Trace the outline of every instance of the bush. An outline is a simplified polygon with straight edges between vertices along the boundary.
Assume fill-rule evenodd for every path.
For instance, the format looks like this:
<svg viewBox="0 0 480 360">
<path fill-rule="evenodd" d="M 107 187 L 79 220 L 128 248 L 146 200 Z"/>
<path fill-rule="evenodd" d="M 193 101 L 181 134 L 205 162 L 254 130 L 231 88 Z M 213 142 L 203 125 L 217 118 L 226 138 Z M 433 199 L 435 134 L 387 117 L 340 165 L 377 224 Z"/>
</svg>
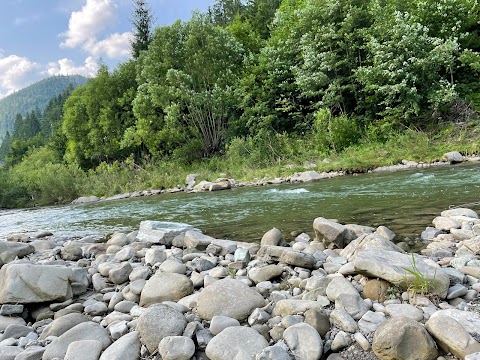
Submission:
<svg viewBox="0 0 480 360">
<path fill-rule="evenodd" d="M 358 143 L 361 138 L 362 134 L 354 118 L 349 118 L 345 115 L 333 116 L 329 109 L 322 108 L 315 113 L 314 128 L 314 138 L 316 141 L 318 148 L 323 151 L 332 151 L 336 153 L 340 152 L 350 146 Z"/>
<path fill-rule="evenodd" d="M 80 190 L 84 177 L 84 173 L 76 166 L 72 164 L 68 165 L 56 162 L 56 153 L 52 150 L 45 147 L 30 151 L 22 162 L 13 167 L 10 172 L 12 182 L 25 191 L 31 202 L 37 205 L 41 205 L 68 202 L 79 196 Z"/>
</svg>

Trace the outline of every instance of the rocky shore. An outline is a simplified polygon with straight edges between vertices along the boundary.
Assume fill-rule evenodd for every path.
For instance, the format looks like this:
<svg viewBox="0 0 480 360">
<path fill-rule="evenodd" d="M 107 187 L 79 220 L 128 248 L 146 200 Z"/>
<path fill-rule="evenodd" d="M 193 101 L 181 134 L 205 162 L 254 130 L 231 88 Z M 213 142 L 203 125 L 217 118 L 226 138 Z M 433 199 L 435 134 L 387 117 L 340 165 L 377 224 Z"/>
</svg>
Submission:
<svg viewBox="0 0 480 360">
<path fill-rule="evenodd" d="M 225 190 L 242 187 L 252 187 L 270 185 L 278 185 L 288 183 L 302 183 L 337 177 L 347 175 L 347 172 L 343 171 L 318 172 L 314 170 L 308 170 L 303 172 L 297 172 L 289 176 L 272 179 L 264 178 L 260 180 L 247 182 L 243 182 L 228 178 L 219 178 L 214 181 L 210 181 L 202 180 L 197 183 L 198 174 L 188 174 L 185 180 L 185 186 L 178 185 L 177 187 L 169 189 L 153 189 L 115 195 L 110 197 L 102 198 L 95 196 L 84 196 L 73 200 L 72 204 L 80 204 L 119 200 L 171 193 L 186 192 L 200 192 Z M 480 162 L 480 156 L 464 156 L 458 152 L 449 152 L 444 154 L 444 160 L 430 163 L 418 162 L 407 160 L 403 160 L 401 164 L 394 165 L 375 168 L 367 172 L 374 172 L 393 171 L 413 169 L 419 169 L 437 166 L 442 166 L 467 162 Z M 304 164 L 305 169 L 316 167 L 315 163 Z M 328 162 L 328 158 L 323 160 Z"/>
<path fill-rule="evenodd" d="M 143 221 L 138 230 L 128 234 L 116 233 L 103 243 L 90 237 L 58 241 L 51 233 L 43 232 L 32 238 L 19 234 L 0 242 L 0 360 L 109 360 L 156 359 L 171 360 L 208 359 L 212 360 L 427 359 L 480 359 L 480 221 L 477 213 L 469 208 L 445 210 L 420 236 L 425 246 L 420 254 L 410 254 L 405 243 L 394 243 L 395 234 L 384 226 L 376 228 L 350 224 L 345 225 L 320 217 L 314 220 L 311 235 L 303 233 L 287 244 L 282 233 L 274 228 L 263 235 L 260 245 L 213 238 L 187 224 Z"/>
</svg>

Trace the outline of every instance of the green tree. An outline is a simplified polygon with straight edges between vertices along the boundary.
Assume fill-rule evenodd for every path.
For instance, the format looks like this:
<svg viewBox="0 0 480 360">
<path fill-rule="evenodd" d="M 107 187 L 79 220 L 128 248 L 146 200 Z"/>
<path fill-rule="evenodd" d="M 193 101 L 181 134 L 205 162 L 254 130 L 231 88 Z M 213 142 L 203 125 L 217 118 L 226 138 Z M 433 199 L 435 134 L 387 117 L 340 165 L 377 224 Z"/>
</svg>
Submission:
<svg viewBox="0 0 480 360">
<path fill-rule="evenodd" d="M 163 155 L 181 151 L 188 144 L 189 149 L 182 153 L 191 156 L 196 154 L 207 156 L 219 150 L 223 142 L 228 124 L 232 117 L 233 85 L 238 81 L 243 64 L 244 50 L 228 31 L 212 24 L 207 16 L 195 13 L 193 18 L 185 24 L 178 22 L 171 26 L 157 29 L 149 50 L 141 60 L 142 71 L 139 76 L 140 87 L 134 103 L 134 110 L 138 120 L 135 133 L 144 141 L 151 154 Z"/>
<path fill-rule="evenodd" d="M 239 98 L 239 105 L 243 113 L 236 126 L 239 130 L 243 128 L 247 134 L 254 135 L 260 133 L 277 133 L 306 130 L 304 126 L 308 121 L 308 115 L 307 104 L 303 101 L 301 92 L 295 80 L 293 68 L 301 60 L 300 43 L 302 33 L 293 31 L 298 25 L 298 14 L 300 9 L 304 7 L 306 0 L 288 0 L 283 2 L 278 11 L 272 27 L 271 35 L 266 44 L 260 51 L 258 57 L 251 60 L 237 89 L 237 94 Z"/>
<path fill-rule="evenodd" d="M 246 8 L 242 1 L 243 0 L 215 0 L 214 4 L 208 9 L 208 13 L 213 24 L 217 25 L 226 26 L 230 24 L 234 19 L 236 17 L 243 14 Z"/>
<path fill-rule="evenodd" d="M 0 146 L 0 159 L 5 159 L 8 154 L 10 148 L 12 143 L 12 138 L 9 131 L 7 131 L 5 136 Z"/>
<path fill-rule="evenodd" d="M 418 117 L 424 110 L 436 111 L 442 106 L 449 105 L 457 96 L 454 85 L 445 74 L 450 74 L 460 47 L 455 39 L 444 39 L 431 36 L 428 28 L 417 22 L 411 14 L 395 11 L 390 14 L 384 14 L 376 22 L 367 43 L 367 48 L 370 53 L 370 61 L 357 70 L 356 75 L 364 87 L 367 108 L 372 110 L 375 115 L 401 120 L 408 125 L 418 123 Z"/>
<path fill-rule="evenodd" d="M 153 23 L 153 16 L 150 8 L 146 0 L 132 0 L 134 8 L 132 17 L 131 21 L 134 28 L 133 39 L 131 42 L 133 59 L 137 59 L 139 57 L 141 52 L 147 49 L 152 39 Z"/>
<path fill-rule="evenodd" d="M 112 161 L 125 158 L 131 153 L 132 149 L 121 145 L 125 130 L 134 124 L 132 102 L 136 94 L 135 61 L 129 61 L 120 65 L 111 74 L 105 65 L 101 66 L 96 78 L 90 80 L 88 84 L 75 90 L 65 103 L 64 108 L 64 117 L 62 129 L 67 141 L 66 150 L 66 156 L 69 161 L 76 162 L 85 168 L 93 167 L 104 161 Z"/>
</svg>

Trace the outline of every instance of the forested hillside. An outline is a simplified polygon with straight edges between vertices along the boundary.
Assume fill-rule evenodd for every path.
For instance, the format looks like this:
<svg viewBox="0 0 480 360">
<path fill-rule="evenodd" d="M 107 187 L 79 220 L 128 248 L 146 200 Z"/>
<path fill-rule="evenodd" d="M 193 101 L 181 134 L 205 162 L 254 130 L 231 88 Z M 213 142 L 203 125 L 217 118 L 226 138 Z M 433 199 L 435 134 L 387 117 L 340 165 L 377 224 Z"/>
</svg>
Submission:
<svg viewBox="0 0 480 360">
<path fill-rule="evenodd" d="M 465 152 L 480 152 L 478 115 L 480 100 L 480 9 L 476 0 L 216 0 L 207 13 L 193 13 L 191 20 L 153 29 L 146 1 L 138 0 L 132 23 L 136 29 L 131 59 L 112 69 L 101 66 L 96 77 L 58 101 L 55 125 L 48 131 L 20 131 L 11 135 L 12 145 L 5 157 L 4 188 L 15 185 L 5 197 L 26 193 L 42 202 L 64 201 L 79 194 L 102 195 L 148 187 L 162 187 L 180 183 L 183 172 L 208 170 L 246 177 L 273 169 L 275 176 L 294 164 L 313 162 L 318 169 L 349 170 L 396 163 L 407 157 L 416 160 L 435 160 L 440 152 L 458 140 Z M 18 129 L 40 117 L 46 126 L 45 115 L 31 113 L 17 122 Z M 69 192 L 53 196 L 50 192 L 52 182 L 60 182 Z M 318 162 L 325 157 L 344 159 L 337 162 Z"/>
<path fill-rule="evenodd" d="M 13 132 L 14 122 L 17 114 L 24 116 L 29 112 L 36 109 L 43 111 L 50 99 L 62 93 L 70 84 L 75 88 L 86 83 L 87 79 L 83 76 L 76 75 L 72 76 L 55 76 L 42 80 L 12 94 L 0 100 L 0 139 L 3 138 L 7 131 Z"/>
</svg>

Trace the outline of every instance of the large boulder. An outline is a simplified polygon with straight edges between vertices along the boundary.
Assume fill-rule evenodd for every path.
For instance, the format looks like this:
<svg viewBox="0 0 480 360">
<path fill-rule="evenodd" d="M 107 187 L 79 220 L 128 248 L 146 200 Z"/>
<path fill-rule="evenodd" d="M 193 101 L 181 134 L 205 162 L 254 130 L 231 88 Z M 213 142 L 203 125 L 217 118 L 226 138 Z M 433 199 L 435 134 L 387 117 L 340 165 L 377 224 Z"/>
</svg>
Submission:
<svg viewBox="0 0 480 360">
<path fill-rule="evenodd" d="M 477 213 L 473 210 L 468 208 L 455 208 L 451 209 L 445 210 L 441 212 L 441 216 L 447 217 L 458 216 L 464 216 L 466 217 L 478 219 L 479 217 Z"/>
<path fill-rule="evenodd" d="M 452 151 L 444 154 L 444 156 L 448 162 L 452 163 L 452 164 L 456 163 L 460 163 L 464 161 L 464 158 L 462 154 L 456 151 Z"/>
<path fill-rule="evenodd" d="M 141 221 L 139 229 L 137 236 L 137 240 L 155 244 L 165 244 L 170 245 L 172 241 L 176 236 L 186 232 L 189 230 L 194 230 L 195 228 L 191 225 L 183 223 L 170 222 L 152 221 Z"/>
<path fill-rule="evenodd" d="M 265 305 L 265 300 L 259 293 L 244 283 L 230 278 L 226 278 L 221 280 L 217 281 L 206 287 L 202 290 L 198 297 L 197 304 L 197 314 L 203 319 L 210 320 L 215 316 L 227 316 L 239 320 L 243 320 L 247 318 L 255 308 L 262 307 Z"/>
<path fill-rule="evenodd" d="M 194 288 L 191 279 L 182 274 L 162 272 L 157 272 L 146 282 L 141 293 L 140 302 L 140 306 L 146 307 L 155 303 L 160 303 L 164 301 L 176 301 L 193 293 Z"/>
<path fill-rule="evenodd" d="M 363 250 L 368 249 L 381 249 L 390 251 L 394 251 L 404 253 L 404 251 L 392 242 L 384 237 L 374 233 L 372 234 L 366 234 L 362 235 L 348 244 L 340 253 L 340 255 L 346 258 L 350 261 L 354 259 L 357 253 Z"/>
<path fill-rule="evenodd" d="M 437 344 L 444 350 L 451 353 L 460 359 L 464 359 L 466 355 L 471 354 L 476 352 L 480 352 L 480 345 L 463 327 L 458 321 L 444 313 L 440 311 L 433 314 L 425 324 L 427 330 L 436 340 Z"/>
<path fill-rule="evenodd" d="M 309 182 L 326 178 L 327 177 L 329 177 L 325 175 L 312 170 L 308 171 L 295 173 L 289 178 L 290 182 Z"/>
<path fill-rule="evenodd" d="M 89 321 L 77 325 L 64 333 L 49 344 L 43 354 L 42 360 L 52 360 L 56 358 L 64 358 L 69 346 L 72 342 L 84 340 L 98 340 L 102 345 L 103 350 L 107 348 L 111 344 L 111 340 L 106 329 L 98 324 Z"/>
<path fill-rule="evenodd" d="M 399 317 L 389 319 L 381 324 L 375 332 L 372 344 L 372 348 L 376 356 L 382 360 L 390 360 L 394 359 L 401 360 L 407 360 L 411 359 L 422 360 L 433 360 L 437 358 L 438 354 L 435 343 L 423 325 L 409 318 Z"/>
<path fill-rule="evenodd" d="M 0 304 L 11 303 L 36 303 L 52 301 L 64 301 L 72 298 L 72 294 L 71 283 L 73 279 L 72 269 L 64 266 L 42 265 L 35 265 L 28 263 L 12 263 L 3 266 L 0 271 Z"/>
<path fill-rule="evenodd" d="M 34 252 L 35 252 L 35 247 L 30 244 L 18 242 L 6 241 L 0 241 L 0 254 L 7 251 L 12 253 L 21 258 Z"/>
<path fill-rule="evenodd" d="M 182 335 L 187 323 L 184 315 L 178 311 L 171 307 L 163 304 L 157 304 L 148 308 L 138 319 L 137 329 L 139 332 L 141 342 L 145 345 L 150 353 L 152 353 L 156 351 L 162 339 L 168 336 L 177 336 Z"/>
<path fill-rule="evenodd" d="M 251 360 L 265 348 L 269 345 L 264 337 L 252 328 L 246 327 L 228 327 L 221 332 L 209 342 L 206 348 L 206 354 L 210 360 Z"/>
<path fill-rule="evenodd" d="M 430 292 L 444 299 L 447 295 L 450 282 L 449 276 L 439 268 L 435 268 L 426 264 L 419 255 L 410 255 L 404 254 L 394 251 L 390 251 L 379 249 L 367 249 L 358 253 L 354 262 L 355 271 L 366 276 L 373 278 L 381 278 L 404 289 L 408 289 L 417 279 L 415 275 L 406 270 L 413 271 L 428 282 Z"/>
<path fill-rule="evenodd" d="M 322 217 L 319 217 L 314 220 L 313 225 L 317 240 L 323 241 L 326 247 L 331 247 L 344 248 L 346 244 L 345 243 L 347 236 L 349 233 L 348 228 L 343 225 L 333 221 L 326 219 Z"/>
</svg>

